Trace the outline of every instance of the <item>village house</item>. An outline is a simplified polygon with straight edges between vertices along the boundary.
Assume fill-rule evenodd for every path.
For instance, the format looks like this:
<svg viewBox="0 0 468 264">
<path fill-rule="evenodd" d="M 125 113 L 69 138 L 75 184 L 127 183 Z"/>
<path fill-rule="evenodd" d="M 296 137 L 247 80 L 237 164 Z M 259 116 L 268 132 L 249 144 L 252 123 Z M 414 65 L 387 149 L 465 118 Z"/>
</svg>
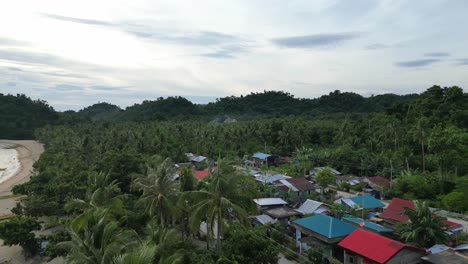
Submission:
<svg viewBox="0 0 468 264">
<path fill-rule="evenodd" d="M 261 215 L 253 216 L 252 218 L 252 222 L 251 222 L 253 226 L 264 225 L 277 223 L 275 222 L 277 221 L 268 215 L 262 214 Z"/>
<path fill-rule="evenodd" d="M 389 188 L 391 184 L 389 180 L 383 177 L 379 176 L 375 176 L 373 177 L 365 177 L 363 181 L 368 185 L 366 186 L 377 192 L 373 195 L 378 197 L 385 196 L 385 191 Z"/>
<path fill-rule="evenodd" d="M 388 228 L 370 221 L 361 218 L 355 217 L 347 216 L 342 218 L 342 221 L 353 225 L 357 227 L 359 227 L 365 230 L 373 232 L 378 234 L 385 235 L 389 235 L 393 233 L 393 229 Z"/>
<path fill-rule="evenodd" d="M 467 264 L 468 262 L 468 255 L 463 254 L 452 249 L 448 249 L 448 250 L 441 251 L 437 253 L 421 257 L 423 264 Z"/>
<path fill-rule="evenodd" d="M 300 213 L 302 214 L 300 215 L 304 215 L 313 214 L 315 215 L 320 214 L 328 214 L 330 210 L 330 206 L 325 204 L 324 203 L 308 199 L 300 206 L 300 207 L 295 210 Z"/>
<path fill-rule="evenodd" d="M 184 154 L 186 155 L 189 162 L 193 165 L 196 170 L 201 170 L 206 169 L 206 168 L 208 165 L 208 161 L 207 157 L 199 155 L 196 155 L 192 153 L 188 153 Z"/>
<path fill-rule="evenodd" d="M 272 176 L 264 174 L 258 174 L 254 176 L 256 181 L 260 183 L 267 184 L 274 184 L 272 183 L 282 180 L 289 179 L 292 177 L 286 175 L 278 174 L 272 175 Z"/>
<path fill-rule="evenodd" d="M 405 222 L 409 221 L 408 216 L 404 215 L 405 207 L 413 210 L 415 209 L 414 202 L 398 198 L 393 198 L 389 205 L 387 207 L 380 215 L 381 219 L 382 217 L 386 223 L 393 226 L 401 222 Z M 446 226 L 446 230 L 449 235 L 453 235 L 458 233 L 462 231 L 463 227 L 461 224 L 446 220 L 442 220 Z"/>
<path fill-rule="evenodd" d="M 260 167 L 264 165 L 267 166 L 272 166 L 277 164 L 280 156 L 262 153 L 258 152 L 260 153 L 256 153 L 252 156 L 253 164 L 254 167 Z"/>
<path fill-rule="evenodd" d="M 276 220 L 282 221 L 285 226 L 288 222 L 291 217 L 300 215 L 300 213 L 291 208 L 287 206 L 287 202 L 280 198 L 257 198 L 259 199 L 254 199 L 254 203 L 256 203 L 258 213 L 261 213 L 267 215 Z"/>
<path fill-rule="evenodd" d="M 272 208 L 281 207 L 288 204 L 287 202 L 280 198 L 256 198 L 258 199 L 253 199 L 254 202 L 257 206 L 257 210 L 259 213 L 265 210 L 272 209 Z"/>
<path fill-rule="evenodd" d="M 367 263 L 378 264 L 398 264 L 402 263 L 409 264 L 415 264 L 420 263 L 421 257 L 425 254 L 425 250 L 423 249 L 407 245 L 398 241 L 393 240 L 362 229 L 357 229 L 352 233 L 341 241 L 338 245 L 339 246 L 344 249 L 344 264 L 363 264 Z"/>
<path fill-rule="evenodd" d="M 315 186 L 304 177 L 299 177 L 301 178 L 293 178 L 283 179 L 276 182 L 275 183 L 278 188 L 283 191 L 292 191 L 294 194 L 292 198 L 297 202 L 301 202 L 305 201 L 309 194 L 310 196 L 311 192 L 315 192 Z"/>
<path fill-rule="evenodd" d="M 356 186 L 362 184 L 362 178 L 354 175 L 345 175 L 337 177 L 336 178 L 336 185 L 338 186 L 343 183 L 345 183 L 349 185 L 350 186 Z"/>
<path fill-rule="evenodd" d="M 337 204 L 341 204 L 345 206 L 345 207 L 348 211 L 352 209 L 358 210 L 362 210 L 362 209 L 366 210 L 370 212 L 378 212 L 382 211 L 385 206 L 385 204 L 380 201 L 372 196 L 368 195 L 361 195 L 363 196 L 358 196 L 347 198 L 340 198 L 333 203 Z"/>
<path fill-rule="evenodd" d="M 333 168 L 329 167 L 315 167 L 311 170 L 310 171 L 310 175 L 311 177 L 315 177 L 319 171 L 323 170 L 323 169 L 327 168 L 333 172 L 336 176 L 341 176 L 342 174 L 342 173 Z"/>
<path fill-rule="evenodd" d="M 307 250 L 311 247 L 319 248 L 323 250 L 326 256 L 332 256 L 337 249 L 336 244 L 354 231 L 356 227 L 331 216 L 330 216 L 320 214 L 292 221 L 290 225 L 296 229 L 296 244 L 300 247 L 300 251 Z"/>
</svg>

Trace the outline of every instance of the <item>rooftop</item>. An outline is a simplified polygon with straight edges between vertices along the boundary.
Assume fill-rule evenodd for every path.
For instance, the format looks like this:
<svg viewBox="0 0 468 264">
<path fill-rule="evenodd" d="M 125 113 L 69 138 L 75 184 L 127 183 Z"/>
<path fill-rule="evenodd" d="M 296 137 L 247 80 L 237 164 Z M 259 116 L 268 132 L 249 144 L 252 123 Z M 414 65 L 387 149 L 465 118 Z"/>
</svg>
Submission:
<svg viewBox="0 0 468 264">
<path fill-rule="evenodd" d="M 349 207 L 354 207 L 354 204 L 358 205 L 361 208 L 368 209 L 381 208 L 385 207 L 385 204 L 380 201 L 372 196 L 368 195 L 362 195 L 364 196 L 359 196 L 351 197 L 346 199 L 342 199 L 343 202 L 349 205 L 351 206 Z M 349 200 L 353 202 L 349 204 Z"/>
<path fill-rule="evenodd" d="M 272 183 L 276 181 L 287 179 L 291 178 L 291 177 L 284 175 L 280 174 L 276 174 L 272 176 L 263 175 L 257 176 L 256 175 L 255 179 L 260 182 L 267 183 Z"/>
<path fill-rule="evenodd" d="M 268 154 L 262 153 L 258 152 L 260 153 L 256 153 L 251 157 L 264 160 L 265 159 L 266 159 L 272 155 Z"/>
<path fill-rule="evenodd" d="M 438 253 L 425 256 L 421 258 L 425 261 L 424 263 L 445 264 L 464 264 L 468 263 L 468 256 L 465 255 L 457 252 L 453 250 L 449 249 Z"/>
<path fill-rule="evenodd" d="M 273 218 L 268 215 L 262 214 L 263 215 L 259 215 L 255 216 L 255 219 L 260 223 L 263 225 L 270 223 L 274 223 L 276 221 Z"/>
<path fill-rule="evenodd" d="M 194 176 L 196 180 L 203 180 L 204 178 L 209 176 L 210 174 L 211 173 L 207 170 L 204 170 L 200 171 L 194 171 Z"/>
<path fill-rule="evenodd" d="M 271 209 L 265 210 L 264 213 L 276 219 L 283 218 L 287 218 L 292 216 L 296 216 L 300 214 L 299 212 L 295 211 L 295 210 L 285 206 L 281 207 L 279 207 Z"/>
<path fill-rule="evenodd" d="M 379 176 L 376 176 L 372 177 L 367 177 L 368 180 L 374 184 L 381 186 L 384 186 L 389 187 L 390 185 L 390 181 L 387 179 L 383 177 Z"/>
<path fill-rule="evenodd" d="M 346 222 L 350 223 L 356 226 L 360 226 L 364 229 L 377 233 L 388 233 L 393 232 L 393 230 L 389 228 L 387 228 L 381 225 L 374 223 L 370 221 L 364 220 L 362 218 L 352 217 L 344 217 L 342 220 Z"/>
<path fill-rule="evenodd" d="M 364 257 L 378 263 L 385 263 L 403 249 L 406 248 L 414 250 L 419 251 L 423 254 L 425 251 L 422 249 L 417 248 L 408 246 L 398 241 L 393 240 L 362 229 L 358 229 L 352 233 L 338 244 L 341 247 L 354 253 Z"/>
<path fill-rule="evenodd" d="M 254 201 L 257 205 L 262 206 L 279 205 L 286 205 L 287 203 L 287 202 L 280 198 L 256 198 L 258 199 L 254 199 Z"/>
<path fill-rule="evenodd" d="M 383 212 L 380 216 L 383 218 L 393 220 L 399 222 L 405 222 L 409 220 L 409 218 L 405 215 L 403 215 L 404 211 L 404 208 L 407 207 L 414 210 L 415 207 L 412 201 L 410 201 L 398 198 L 393 198 L 389 205 L 388 206 Z"/>
<path fill-rule="evenodd" d="M 300 207 L 295 210 L 299 212 L 302 214 L 307 214 L 314 213 L 319 214 L 329 210 L 327 209 L 329 206 L 324 204 L 321 202 L 316 201 L 308 199 L 300 206 Z M 324 206 L 321 208 L 320 208 L 323 204 Z M 323 207 L 325 207 L 326 205 L 327 208 L 323 208 Z M 319 211 L 320 209 L 320 213 Z"/>
<path fill-rule="evenodd" d="M 290 178 L 283 181 L 286 181 L 296 189 L 300 191 L 306 191 L 313 190 L 315 189 L 313 184 L 308 181 L 305 177 L 302 177 L 298 178 Z M 282 180 L 281 182 L 283 182 Z M 287 185 L 286 183 L 285 185 Z"/>
<path fill-rule="evenodd" d="M 319 234 L 330 239 L 335 238 L 346 236 L 353 232 L 356 228 L 354 226 L 339 220 L 339 219 L 325 215 L 319 215 L 315 215 L 310 217 L 299 219 L 294 221 L 294 223 L 302 227 L 311 231 Z"/>
</svg>

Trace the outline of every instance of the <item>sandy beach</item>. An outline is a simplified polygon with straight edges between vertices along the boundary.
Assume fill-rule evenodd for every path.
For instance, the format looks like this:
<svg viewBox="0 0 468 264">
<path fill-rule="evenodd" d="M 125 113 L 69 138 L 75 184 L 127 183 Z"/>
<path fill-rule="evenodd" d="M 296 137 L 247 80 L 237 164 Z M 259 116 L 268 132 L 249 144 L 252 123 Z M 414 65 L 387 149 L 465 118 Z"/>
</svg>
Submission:
<svg viewBox="0 0 468 264">
<path fill-rule="evenodd" d="M 0 183 L 0 196 L 11 194 L 11 189 L 14 185 L 26 182 L 28 181 L 31 175 L 33 168 L 33 164 L 37 161 L 44 150 L 43 145 L 36 141 L 30 140 L 0 140 L 0 145 L 14 146 L 17 153 L 18 159 L 20 166 L 16 172 L 16 174 L 8 179 Z"/>
<path fill-rule="evenodd" d="M 43 145 L 34 140 L 0 140 L 0 144 L 2 147 L 7 146 L 9 153 L 4 152 L 3 154 L 5 159 L 1 163 L 9 166 L 8 171 L 9 174 L 2 174 L 7 177 L 0 184 L 0 196 L 12 195 L 11 190 L 13 186 L 26 182 L 29 180 L 33 170 L 33 163 L 38 160 L 44 149 Z M 2 243 L 0 239 L 0 264 L 3 260 L 13 264 L 20 263 L 27 263 L 22 254 L 21 255 L 22 250 L 20 246 L 14 246 L 10 247 L 6 246 L 1 246 Z M 0 216 L 3 215 L 11 214 L 11 209 L 17 204 L 12 198 L 2 199 L 0 197 Z M 12 155 L 13 153 L 16 154 L 18 163 L 17 165 Z M 7 170 L 3 170 L 5 173 Z"/>
</svg>

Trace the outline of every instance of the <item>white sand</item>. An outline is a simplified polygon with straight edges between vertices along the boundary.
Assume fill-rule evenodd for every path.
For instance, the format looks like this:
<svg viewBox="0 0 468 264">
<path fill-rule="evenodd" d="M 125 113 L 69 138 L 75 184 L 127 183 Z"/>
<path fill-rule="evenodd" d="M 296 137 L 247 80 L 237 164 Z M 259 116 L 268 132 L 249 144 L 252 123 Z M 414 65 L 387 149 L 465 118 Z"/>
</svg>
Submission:
<svg viewBox="0 0 468 264">
<path fill-rule="evenodd" d="M 16 150 L 17 149 L 11 148 L 11 145 L 4 144 L 0 144 L 0 184 L 7 180 L 16 174 L 20 168 L 21 165 L 18 159 L 18 154 Z"/>
</svg>

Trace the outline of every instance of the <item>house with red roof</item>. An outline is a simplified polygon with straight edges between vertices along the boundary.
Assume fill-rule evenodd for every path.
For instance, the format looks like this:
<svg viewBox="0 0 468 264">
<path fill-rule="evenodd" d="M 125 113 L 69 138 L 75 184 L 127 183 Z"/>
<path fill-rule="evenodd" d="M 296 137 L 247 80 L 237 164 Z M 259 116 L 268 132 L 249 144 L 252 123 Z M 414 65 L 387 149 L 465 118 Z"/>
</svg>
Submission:
<svg viewBox="0 0 468 264">
<path fill-rule="evenodd" d="M 382 217 L 386 223 L 393 226 L 401 222 L 405 222 L 409 221 L 408 216 L 404 215 L 405 207 L 413 210 L 415 209 L 414 202 L 398 198 L 393 198 L 392 200 L 385 210 L 380 215 L 381 219 Z M 448 220 L 443 220 L 443 222 L 447 227 L 447 231 L 451 234 L 456 233 L 463 230 L 463 226 L 461 224 L 452 222 Z"/>
<path fill-rule="evenodd" d="M 386 263 L 391 264 L 403 263 L 407 264 L 420 263 L 421 257 L 425 255 L 425 250 L 423 249 L 411 246 L 405 244 L 362 229 L 356 229 L 355 231 L 341 241 L 338 245 L 339 246 L 344 249 L 344 264 L 353 264 L 357 263 L 364 264 L 382 264 Z"/>
</svg>

